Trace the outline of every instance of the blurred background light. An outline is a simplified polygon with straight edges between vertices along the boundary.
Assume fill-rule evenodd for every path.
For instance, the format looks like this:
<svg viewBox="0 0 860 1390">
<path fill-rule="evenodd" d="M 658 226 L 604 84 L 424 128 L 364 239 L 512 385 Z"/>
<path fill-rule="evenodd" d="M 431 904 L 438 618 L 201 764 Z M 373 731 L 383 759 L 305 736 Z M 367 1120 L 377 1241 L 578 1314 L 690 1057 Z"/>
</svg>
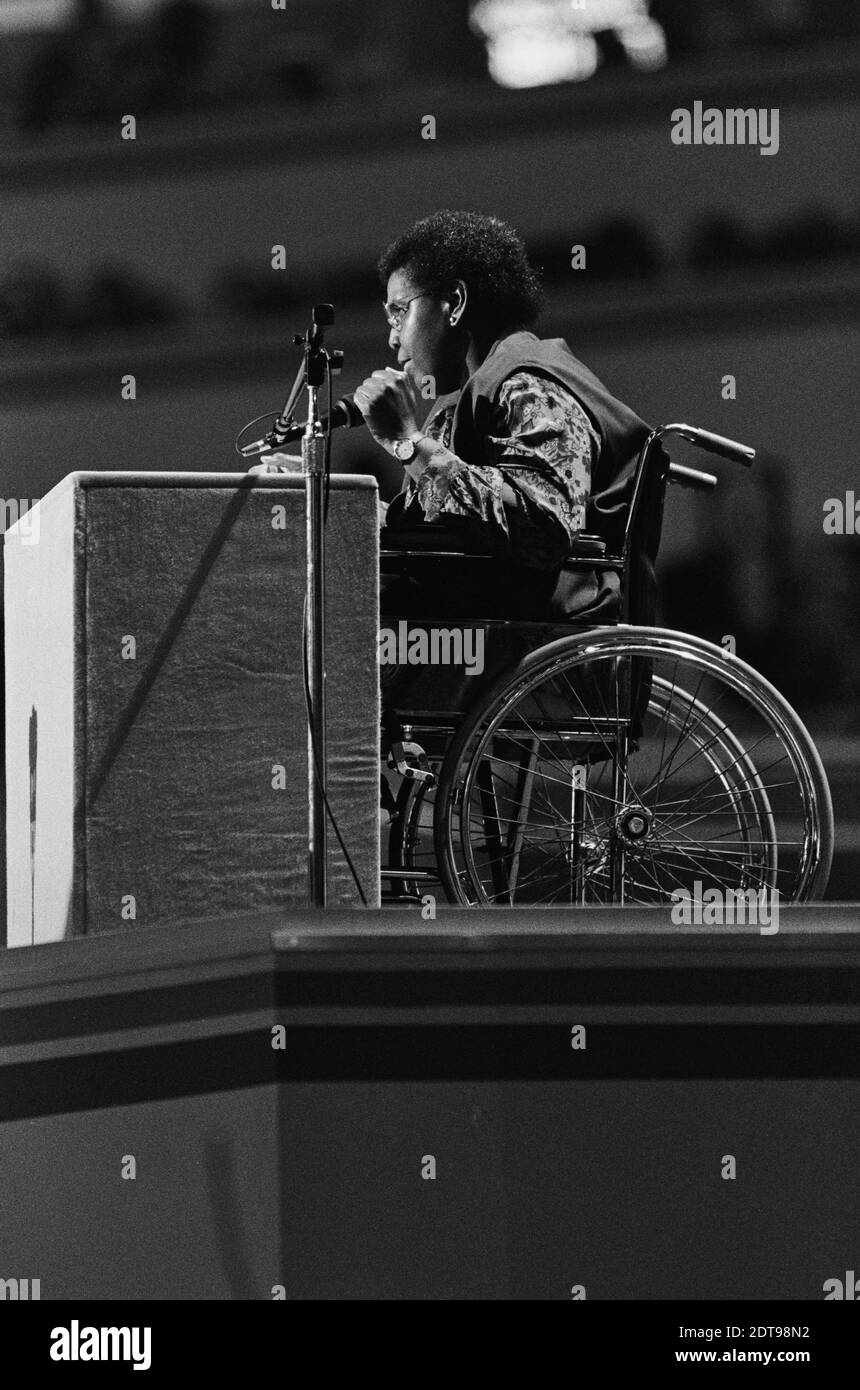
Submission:
<svg viewBox="0 0 860 1390">
<path fill-rule="evenodd" d="M 87 11 L 98 12 L 110 20 L 133 22 L 146 19 L 159 10 L 164 0 L 0 0 L 0 34 L 4 33 L 47 30 L 62 28 L 85 16 Z M 242 8 L 248 0 L 207 0 L 208 4 L 217 9 Z"/>
<path fill-rule="evenodd" d="M 74 0 L 3 0 L 0 10 L 0 33 L 21 30 L 49 29 L 65 23 L 72 17 Z"/>
<path fill-rule="evenodd" d="M 663 67 L 668 59 L 664 29 L 649 14 L 647 0 L 479 0 L 471 9 L 471 27 L 485 39 L 489 74 L 498 85 L 510 88 L 540 87 L 566 81 L 582 81 L 594 75 L 604 58 L 597 35 L 605 36 L 621 50 L 632 67 L 646 71 Z"/>
</svg>

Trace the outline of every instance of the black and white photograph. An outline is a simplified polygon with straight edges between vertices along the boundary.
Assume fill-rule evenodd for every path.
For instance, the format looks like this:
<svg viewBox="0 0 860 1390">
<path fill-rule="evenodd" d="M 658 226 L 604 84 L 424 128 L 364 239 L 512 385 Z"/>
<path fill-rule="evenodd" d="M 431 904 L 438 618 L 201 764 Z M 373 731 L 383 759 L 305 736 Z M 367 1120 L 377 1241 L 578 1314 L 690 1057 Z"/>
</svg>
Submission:
<svg viewBox="0 0 860 1390">
<path fill-rule="evenodd" d="M 22 1364 L 64 1375 L 99 1361 L 160 1376 L 195 1366 L 176 1328 L 277 1348 L 294 1327 L 289 1313 L 194 1308 L 210 1302 L 553 1301 L 624 1306 L 576 1309 L 574 1338 L 631 1370 L 702 1361 L 830 1365 L 845 1321 L 808 1305 L 860 1300 L 860 391 L 860 7 L 846 0 L 0 0 L 0 481 L 4 756 L 0 763 L 0 1302 Z"/>
</svg>

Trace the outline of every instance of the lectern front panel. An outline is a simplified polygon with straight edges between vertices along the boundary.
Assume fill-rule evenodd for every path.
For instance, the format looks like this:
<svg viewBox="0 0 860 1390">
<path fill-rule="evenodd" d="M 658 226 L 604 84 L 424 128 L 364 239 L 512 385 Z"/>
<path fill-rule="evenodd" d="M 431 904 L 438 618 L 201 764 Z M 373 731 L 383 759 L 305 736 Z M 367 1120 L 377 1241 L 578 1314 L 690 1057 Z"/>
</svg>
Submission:
<svg viewBox="0 0 860 1390">
<path fill-rule="evenodd" d="M 108 930 L 187 922 L 251 908 L 306 904 L 309 784 L 306 703 L 302 656 L 305 583 L 305 492 L 302 478 L 263 478 L 252 487 L 224 486 L 223 475 L 113 475 L 73 475 L 41 504 L 55 519 L 31 554 L 12 530 L 6 548 L 7 659 L 9 775 L 10 945 Z M 376 486 L 366 478 L 333 479 L 326 535 L 329 562 L 326 607 L 328 797 L 369 904 L 379 902 L 378 800 L 377 531 Z M 359 894 L 334 834 L 328 833 L 328 886 L 331 905 L 358 906 Z M 35 853 L 29 854 L 31 762 L 35 761 Z M 45 649 L 52 646 L 59 659 L 47 672 Z M 36 748 L 30 747 L 31 710 L 36 710 Z"/>
</svg>

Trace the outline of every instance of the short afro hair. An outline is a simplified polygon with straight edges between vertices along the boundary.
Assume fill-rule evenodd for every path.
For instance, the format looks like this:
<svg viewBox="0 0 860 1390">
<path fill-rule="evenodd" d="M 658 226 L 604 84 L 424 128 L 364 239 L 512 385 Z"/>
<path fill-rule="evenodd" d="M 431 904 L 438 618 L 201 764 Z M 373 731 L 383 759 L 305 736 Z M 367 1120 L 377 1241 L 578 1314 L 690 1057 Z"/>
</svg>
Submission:
<svg viewBox="0 0 860 1390">
<path fill-rule="evenodd" d="M 458 280 L 463 279 L 469 291 L 466 319 L 474 317 L 491 328 L 519 325 L 531 326 L 538 317 L 544 298 L 537 274 L 529 263 L 524 243 L 515 230 L 498 218 L 467 211 L 442 210 L 419 221 L 389 245 L 380 257 L 378 268 L 383 288 L 394 270 L 407 270 L 413 281 L 435 295 L 442 295 Z"/>
</svg>

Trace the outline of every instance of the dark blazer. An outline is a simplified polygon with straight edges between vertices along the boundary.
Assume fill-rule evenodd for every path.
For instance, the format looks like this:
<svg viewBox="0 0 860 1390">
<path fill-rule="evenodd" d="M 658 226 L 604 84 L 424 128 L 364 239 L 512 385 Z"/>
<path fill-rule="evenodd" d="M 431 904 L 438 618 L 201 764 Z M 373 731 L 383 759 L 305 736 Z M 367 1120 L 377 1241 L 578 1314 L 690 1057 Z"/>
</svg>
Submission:
<svg viewBox="0 0 860 1390">
<path fill-rule="evenodd" d="M 450 448 L 466 463 L 486 464 L 485 440 L 491 429 L 491 414 L 503 381 L 520 370 L 550 377 L 572 393 L 591 420 L 602 443 L 586 508 L 586 531 L 604 537 L 612 551 L 620 553 L 636 461 L 650 428 L 633 410 L 613 396 L 601 381 L 574 356 L 564 339 L 540 339 L 532 332 L 519 330 L 502 337 L 459 392 L 436 399 L 425 423 L 425 429 L 438 413 L 455 404 Z M 592 571 L 558 570 L 544 573 L 507 563 L 503 566 L 491 566 L 494 572 L 489 585 L 487 571 L 465 566 L 460 577 L 450 570 L 445 586 L 449 594 L 436 593 L 435 611 L 449 611 L 452 606 L 489 616 L 526 617 L 544 619 L 577 617 L 594 624 L 618 620 L 619 586 L 615 575 Z M 633 577 L 635 598 L 633 621 L 653 623 L 656 601 L 655 564 L 662 520 L 662 498 L 646 519 L 646 542 Z M 387 527 L 415 523 L 394 500 L 389 509 Z M 516 473 L 512 471 L 508 481 L 516 487 Z M 448 528 L 454 519 L 445 517 L 442 523 Z"/>
</svg>

